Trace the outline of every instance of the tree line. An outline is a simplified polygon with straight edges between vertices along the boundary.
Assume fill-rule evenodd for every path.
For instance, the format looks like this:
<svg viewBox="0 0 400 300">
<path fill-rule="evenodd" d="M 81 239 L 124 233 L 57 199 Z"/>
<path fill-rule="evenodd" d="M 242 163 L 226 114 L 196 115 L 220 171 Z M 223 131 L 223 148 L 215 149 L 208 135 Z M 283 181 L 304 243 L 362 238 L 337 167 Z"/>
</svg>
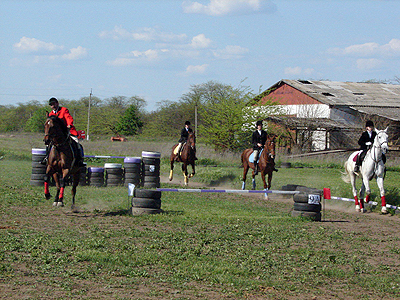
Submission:
<svg viewBox="0 0 400 300">
<path fill-rule="evenodd" d="M 185 121 L 190 121 L 194 125 L 197 120 L 197 139 L 221 151 L 238 151 L 249 146 L 251 133 L 254 129 L 255 122 L 260 119 L 265 119 L 268 115 L 277 113 L 278 109 L 272 102 L 262 107 L 257 107 L 257 95 L 246 86 L 241 85 L 237 87 L 213 81 L 196 85 L 192 85 L 188 93 L 182 95 L 178 101 L 163 100 L 157 103 L 157 110 L 150 112 L 145 111 L 146 102 L 143 98 L 136 96 L 129 97 L 123 96 L 116 96 L 104 99 L 91 96 L 90 101 L 90 109 L 89 130 L 90 136 L 114 135 L 118 134 L 128 136 L 142 135 L 146 136 L 179 138 L 179 134 Z M 35 100 L 25 103 L 19 103 L 15 105 L 0 106 L 0 132 L 43 132 L 44 124 L 46 117 L 46 111 L 50 111 L 49 105 Z M 61 106 L 67 107 L 74 119 L 74 124 L 78 130 L 86 130 L 88 122 L 89 97 L 83 97 L 77 100 L 58 99 Z"/>
</svg>

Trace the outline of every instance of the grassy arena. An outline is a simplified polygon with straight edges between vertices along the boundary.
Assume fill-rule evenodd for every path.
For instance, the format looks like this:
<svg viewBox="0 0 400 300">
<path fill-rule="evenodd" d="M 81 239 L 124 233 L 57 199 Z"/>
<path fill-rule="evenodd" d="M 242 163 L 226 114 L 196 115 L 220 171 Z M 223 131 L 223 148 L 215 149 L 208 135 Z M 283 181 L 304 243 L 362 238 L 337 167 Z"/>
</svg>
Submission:
<svg viewBox="0 0 400 300">
<path fill-rule="evenodd" d="M 0 149 L 0 266 L 0 298 L 59 299 L 319 299 L 391 299 L 400 297 L 400 234 L 397 230 L 400 220 L 397 214 L 382 216 L 377 210 L 364 214 L 355 214 L 352 203 L 328 202 L 324 222 L 313 222 L 289 216 L 293 203 L 289 198 L 275 197 L 265 202 L 260 195 L 163 193 L 162 202 L 163 214 L 133 217 L 129 213 L 127 189 L 123 187 L 104 188 L 78 187 L 77 200 L 79 212 L 73 213 L 70 209 L 70 187 L 66 192 L 66 208 L 54 208 L 44 199 L 42 187 L 29 186 L 31 168 L 30 153 L 32 148 L 42 146 L 40 136 L 5 137 Z M 340 180 L 339 161 L 310 161 L 302 163 L 303 168 L 282 169 L 274 174 L 273 189 L 289 183 L 306 185 L 319 188 L 330 187 L 334 196 L 350 197 L 350 187 Z M 188 183 L 193 187 L 213 187 L 240 188 L 241 167 L 234 155 L 223 158 L 200 145 L 197 175 Z M 107 141 L 85 142 L 86 153 L 140 156 L 141 150 L 160 151 L 165 157 L 173 142 L 158 145 L 150 141 L 111 144 Z M 388 203 L 398 205 L 400 175 L 393 167 L 385 179 Z M 161 187 L 179 187 L 182 177 L 177 164 L 173 185 L 163 179 Z M 167 160 L 162 159 L 162 176 L 167 177 L 169 168 Z M 104 161 L 91 160 L 89 166 L 103 165 Z M 372 183 L 373 198 L 378 198 L 376 183 Z"/>
</svg>

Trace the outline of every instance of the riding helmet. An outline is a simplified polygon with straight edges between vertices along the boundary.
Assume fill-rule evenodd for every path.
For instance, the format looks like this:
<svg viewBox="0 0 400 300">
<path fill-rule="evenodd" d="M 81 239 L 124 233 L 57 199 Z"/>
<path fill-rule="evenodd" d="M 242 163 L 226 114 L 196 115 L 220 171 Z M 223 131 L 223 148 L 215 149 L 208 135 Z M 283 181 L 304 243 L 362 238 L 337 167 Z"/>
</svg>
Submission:
<svg viewBox="0 0 400 300">
<path fill-rule="evenodd" d="M 374 127 L 374 123 L 370 120 L 369 119 L 366 123 L 366 127 Z"/>
<path fill-rule="evenodd" d="M 51 103 L 56 103 L 57 102 L 58 104 L 58 100 L 55 98 L 53 97 L 49 99 L 49 105 L 53 104 Z"/>
<path fill-rule="evenodd" d="M 190 121 L 186 121 L 185 124 L 186 125 L 190 126 L 191 125 Z"/>
<path fill-rule="evenodd" d="M 256 126 L 257 128 L 260 124 L 262 127 L 263 124 L 264 123 L 260 120 L 256 122 Z"/>
</svg>

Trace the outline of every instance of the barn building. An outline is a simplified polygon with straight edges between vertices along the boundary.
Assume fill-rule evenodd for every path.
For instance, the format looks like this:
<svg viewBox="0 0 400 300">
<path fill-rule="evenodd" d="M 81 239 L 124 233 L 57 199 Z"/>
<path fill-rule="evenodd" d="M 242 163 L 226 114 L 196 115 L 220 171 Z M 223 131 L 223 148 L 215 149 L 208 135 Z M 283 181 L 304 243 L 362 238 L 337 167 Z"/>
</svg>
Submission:
<svg viewBox="0 0 400 300">
<path fill-rule="evenodd" d="M 357 142 L 360 134 L 365 128 L 365 122 L 368 118 L 374 121 L 376 128 L 383 129 L 389 126 L 388 134 L 393 149 L 400 145 L 400 85 L 376 83 L 362 83 L 327 81 L 295 80 L 281 80 L 272 86 L 257 97 L 257 105 L 263 105 L 269 102 L 276 102 L 280 109 L 280 115 L 270 116 L 267 121 L 283 128 L 290 132 L 292 146 L 296 146 L 303 151 L 310 151 L 359 148 Z"/>
</svg>

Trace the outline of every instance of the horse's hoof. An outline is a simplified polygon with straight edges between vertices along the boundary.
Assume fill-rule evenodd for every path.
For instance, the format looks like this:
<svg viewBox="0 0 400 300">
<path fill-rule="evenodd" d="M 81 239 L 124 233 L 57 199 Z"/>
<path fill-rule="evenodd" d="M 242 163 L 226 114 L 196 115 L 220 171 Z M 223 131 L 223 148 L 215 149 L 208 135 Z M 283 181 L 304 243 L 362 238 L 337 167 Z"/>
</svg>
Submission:
<svg viewBox="0 0 400 300">
<path fill-rule="evenodd" d="M 381 211 L 382 214 L 388 214 L 387 208 L 384 206 L 382 206 Z"/>
<path fill-rule="evenodd" d="M 356 204 L 355 209 L 358 213 L 359 212 L 361 211 L 360 208 L 360 207 L 361 206 L 357 205 Z"/>
<path fill-rule="evenodd" d="M 367 209 L 363 208 L 361 209 L 360 210 L 361 213 L 366 213 L 367 211 Z"/>
<path fill-rule="evenodd" d="M 58 202 L 54 201 L 53 204 L 53 205 L 55 208 L 58 204 Z"/>
<path fill-rule="evenodd" d="M 64 203 L 62 201 L 58 201 L 60 202 L 57 202 L 57 206 L 60 207 L 64 207 Z"/>
<path fill-rule="evenodd" d="M 45 194 L 46 201 L 47 199 L 48 201 L 51 197 L 51 194 L 49 193 Z"/>
</svg>

